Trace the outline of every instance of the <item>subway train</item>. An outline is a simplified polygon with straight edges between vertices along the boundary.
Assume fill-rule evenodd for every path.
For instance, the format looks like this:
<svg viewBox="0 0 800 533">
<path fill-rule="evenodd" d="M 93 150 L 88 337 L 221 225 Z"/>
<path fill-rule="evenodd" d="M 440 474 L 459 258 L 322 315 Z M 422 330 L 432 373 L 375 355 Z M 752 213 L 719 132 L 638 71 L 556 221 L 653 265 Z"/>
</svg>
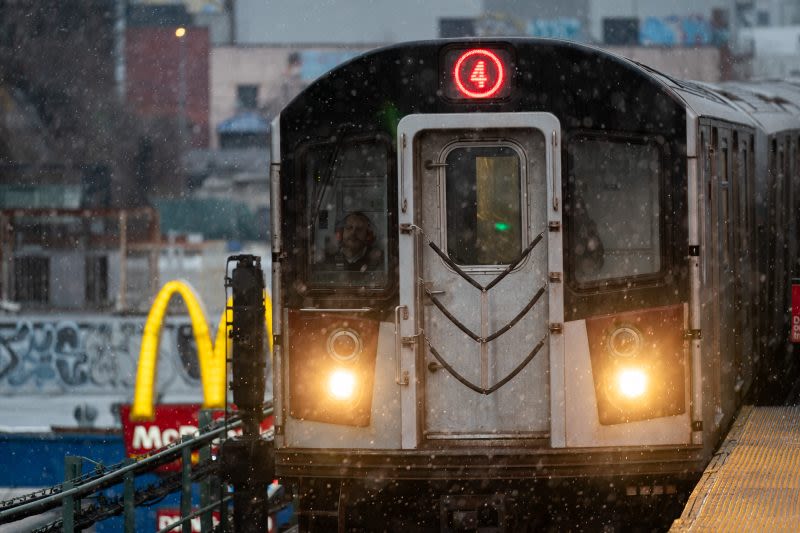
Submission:
<svg viewBox="0 0 800 533">
<path fill-rule="evenodd" d="M 543 492 L 573 489 L 575 481 L 600 485 L 626 496 L 672 494 L 699 477 L 740 406 L 756 390 L 778 390 L 793 372 L 789 331 L 790 281 L 798 272 L 798 224 L 800 220 L 800 80 L 708 84 L 677 79 L 600 49 L 566 41 L 531 39 L 471 39 L 406 43 L 371 51 L 336 68 L 304 89 L 273 121 L 271 150 L 273 350 L 276 474 L 297 493 L 301 530 L 518 531 L 548 512 L 538 497 Z"/>
</svg>

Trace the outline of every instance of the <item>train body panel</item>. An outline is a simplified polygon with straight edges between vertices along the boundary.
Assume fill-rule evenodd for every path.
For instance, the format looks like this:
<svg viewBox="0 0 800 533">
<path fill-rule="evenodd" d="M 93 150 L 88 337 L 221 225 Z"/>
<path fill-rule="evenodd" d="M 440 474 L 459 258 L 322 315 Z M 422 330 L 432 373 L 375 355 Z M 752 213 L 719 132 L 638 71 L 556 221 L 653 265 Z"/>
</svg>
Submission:
<svg viewBox="0 0 800 533">
<path fill-rule="evenodd" d="M 378 335 L 374 390 L 371 405 L 370 424 L 365 426 L 341 426 L 323 422 L 307 421 L 302 424 L 283 424 L 284 432 L 281 438 L 281 446 L 289 448 L 314 448 L 319 447 L 331 449 L 351 448 L 366 449 L 399 449 L 401 441 L 400 390 L 393 379 L 396 363 L 394 323 L 380 322 Z M 290 387 L 290 383 L 285 384 Z"/>
<path fill-rule="evenodd" d="M 573 377 L 565 383 L 567 443 L 568 448 L 577 448 L 615 446 L 640 446 L 691 445 L 691 417 L 688 409 L 676 414 L 621 424 L 603 424 L 599 413 L 597 389 L 593 372 L 589 337 L 585 320 L 565 323 L 565 335 L 566 353 L 570 354 L 569 375 Z M 683 374 L 682 401 L 689 405 L 690 382 L 688 372 Z M 688 353 L 681 346 L 681 356 L 676 363 L 688 366 Z M 683 309 L 677 309 L 681 320 L 683 320 Z"/>
<path fill-rule="evenodd" d="M 748 98 L 789 109 L 799 86 L 781 82 L 769 98 L 767 85 L 713 85 L 679 81 L 593 48 L 549 40 L 458 40 L 411 43 L 374 51 L 337 68 L 304 90 L 273 123 L 273 290 L 274 304 L 277 473 L 294 478 L 387 479 L 521 479 L 652 475 L 668 481 L 699 474 L 753 383 L 769 389 L 786 362 L 788 281 L 798 264 L 796 234 L 800 200 L 800 116 L 746 108 Z"/>
</svg>

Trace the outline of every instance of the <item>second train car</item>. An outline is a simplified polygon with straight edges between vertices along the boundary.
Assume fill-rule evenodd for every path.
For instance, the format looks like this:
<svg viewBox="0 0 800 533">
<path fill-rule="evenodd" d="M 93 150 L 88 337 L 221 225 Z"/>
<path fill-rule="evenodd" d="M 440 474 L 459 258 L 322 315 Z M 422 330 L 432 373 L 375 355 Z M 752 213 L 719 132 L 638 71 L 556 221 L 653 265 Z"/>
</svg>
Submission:
<svg viewBox="0 0 800 533">
<path fill-rule="evenodd" d="M 786 352 L 789 280 L 797 265 L 800 143 L 800 87 L 790 82 L 712 86 L 676 80 L 603 50 L 558 40 L 435 40 L 397 45 L 365 54 L 329 72 L 300 93 L 273 122 L 272 165 L 275 438 L 278 476 L 298 487 L 302 527 L 317 530 L 393 528 L 388 517 L 401 515 L 421 529 L 517 528 L 536 514 L 535 487 L 544 480 L 601 479 L 627 490 L 668 491 L 700 474 L 755 378 L 780 375 Z"/>
</svg>

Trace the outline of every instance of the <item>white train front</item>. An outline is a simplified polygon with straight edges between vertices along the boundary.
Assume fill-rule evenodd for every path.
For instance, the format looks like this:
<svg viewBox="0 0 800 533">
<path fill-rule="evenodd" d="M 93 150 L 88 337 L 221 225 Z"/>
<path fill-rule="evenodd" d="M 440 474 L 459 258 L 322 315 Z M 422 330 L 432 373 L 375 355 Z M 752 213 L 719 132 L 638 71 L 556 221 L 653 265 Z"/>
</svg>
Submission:
<svg viewBox="0 0 800 533">
<path fill-rule="evenodd" d="M 334 70 L 304 90 L 273 123 L 272 169 L 275 435 L 278 476 L 298 483 L 303 527 L 325 529 L 325 517 L 370 528 L 375 523 L 355 509 L 383 497 L 421 515 L 417 523 L 444 526 L 471 509 L 493 509 L 489 523 L 513 529 L 533 507 L 524 492 L 544 480 L 581 478 L 665 487 L 697 478 L 748 390 L 778 388 L 791 370 L 787 351 L 789 280 L 798 269 L 797 233 L 800 210 L 800 85 L 785 82 L 707 86 L 673 79 L 597 49 L 565 42 L 538 40 L 436 41 L 399 45 L 371 52 Z"/>
</svg>

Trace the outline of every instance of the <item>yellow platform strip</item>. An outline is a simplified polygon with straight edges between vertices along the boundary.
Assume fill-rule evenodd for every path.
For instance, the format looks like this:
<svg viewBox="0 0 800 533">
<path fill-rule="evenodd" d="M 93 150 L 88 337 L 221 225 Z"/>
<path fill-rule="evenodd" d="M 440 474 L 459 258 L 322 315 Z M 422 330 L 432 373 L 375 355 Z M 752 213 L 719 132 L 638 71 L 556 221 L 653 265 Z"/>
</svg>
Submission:
<svg viewBox="0 0 800 533">
<path fill-rule="evenodd" d="M 800 406 L 782 407 L 762 407 L 744 406 L 722 445 L 711 461 L 691 495 L 680 518 L 674 522 L 670 531 L 680 532 L 755 531 L 800 531 Z"/>
</svg>

